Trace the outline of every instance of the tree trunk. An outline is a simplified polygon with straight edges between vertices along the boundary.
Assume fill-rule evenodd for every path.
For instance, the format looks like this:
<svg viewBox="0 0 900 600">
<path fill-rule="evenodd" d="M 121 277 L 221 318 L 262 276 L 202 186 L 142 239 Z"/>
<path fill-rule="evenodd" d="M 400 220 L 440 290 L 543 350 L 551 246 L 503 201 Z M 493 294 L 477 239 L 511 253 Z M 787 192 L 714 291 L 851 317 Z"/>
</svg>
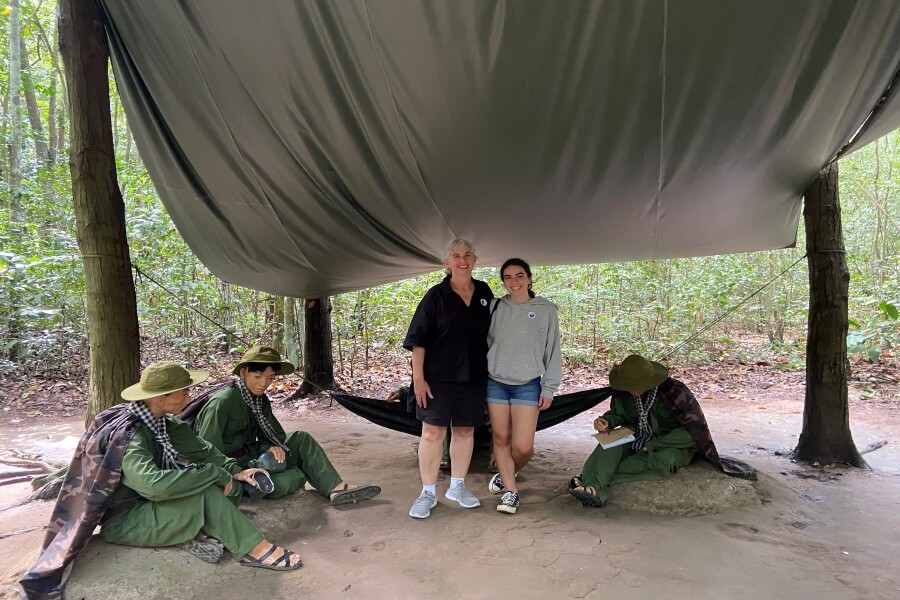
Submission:
<svg viewBox="0 0 900 600">
<path fill-rule="evenodd" d="M 305 327 L 304 366 L 305 380 L 302 384 L 299 391 L 303 394 L 314 393 L 324 389 L 334 389 L 334 381 L 332 347 L 331 314 L 331 306 L 330 297 L 321 299 L 307 299 L 305 306 Z"/>
<path fill-rule="evenodd" d="M 51 165 L 55 164 L 57 157 L 65 151 L 65 115 L 63 111 L 67 96 L 65 78 L 61 71 L 59 61 L 59 33 L 58 28 L 54 29 L 52 42 L 48 36 L 38 16 L 34 14 L 31 22 L 37 30 L 39 39 L 43 44 L 51 59 L 52 69 L 50 88 L 48 96 L 48 155 Z"/>
<path fill-rule="evenodd" d="M 283 355 L 285 359 L 295 365 L 299 364 L 299 355 L 297 341 L 297 323 L 295 307 L 295 299 L 290 297 L 284 297 L 284 304 L 283 339 L 283 346 L 284 350 Z"/>
<path fill-rule="evenodd" d="M 849 364 L 847 353 L 849 277 L 842 235 L 837 163 L 832 163 L 820 172 L 816 179 L 805 191 L 804 213 L 810 285 L 810 298 L 808 324 L 806 389 L 802 432 L 793 457 L 798 460 L 823 464 L 844 463 L 859 467 L 868 467 L 854 444 L 849 426 L 848 384 Z"/>
<path fill-rule="evenodd" d="M 22 146 L 21 135 L 21 67 L 20 40 L 21 32 L 19 0 L 11 0 L 10 5 L 11 11 L 9 15 L 9 95 L 10 99 L 9 116 L 11 130 L 10 134 L 9 155 L 9 182 L 8 180 L 10 218 L 13 223 L 21 223 L 23 219 L 21 200 L 21 150 Z"/>
<path fill-rule="evenodd" d="M 11 11 L 9 15 L 9 118 L 11 131 L 8 155 L 9 160 L 8 181 L 10 230 L 15 235 L 22 231 L 21 225 L 24 219 L 21 190 L 21 179 L 22 175 L 21 160 L 22 149 L 21 128 L 21 47 L 20 43 L 21 29 L 19 0 L 11 0 L 10 5 Z M 10 288 L 8 335 L 10 340 L 14 340 L 10 346 L 7 355 L 8 359 L 15 362 L 18 358 L 20 350 L 21 324 L 19 317 L 20 299 L 17 287 L 14 280 Z M 17 273 L 13 272 L 13 278 L 19 277 Z"/>
<path fill-rule="evenodd" d="M 23 90 L 25 97 L 28 117 L 31 127 L 31 134 L 35 147 L 35 154 L 42 167 L 46 167 L 50 164 L 48 144 L 44 137 L 43 127 L 32 78 L 28 51 L 24 34 L 19 38 L 20 42 L 21 63 L 20 65 Z"/>
<path fill-rule="evenodd" d="M 56 120 L 57 102 L 57 81 L 56 72 L 51 73 L 51 83 L 48 98 L 48 136 L 49 144 L 47 150 L 47 154 L 49 166 L 52 167 L 56 164 L 57 154 L 56 142 L 57 134 Z"/>
<path fill-rule="evenodd" d="M 57 132 L 57 138 L 56 142 L 57 148 L 57 157 L 64 155 L 66 151 L 66 142 L 68 138 L 66 127 L 68 123 L 67 106 L 68 108 L 68 94 L 66 89 L 62 90 L 64 98 L 58 103 Z"/>
<path fill-rule="evenodd" d="M 124 219 L 124 205 L 117 182 L 110 124 L 108 65 L 108 50 L 98 5 L 95 1 L 61 0 L 58 5 L 60 45 L 67 83 L 69 110 L 71 117 L 70 162 L 78 244 L 83 258 L 87 299 L 86 306 L 90 355 L 90 390 L 86 423 L 97 413 L 120 402 L 120 391 L 137 381 L 139 374 L 139 338 L 135 291 Z"/>
<path fill-rule="evenodd" d="M 272 345 L 279 354 L 283 356 L 285 352 L 284 339 L 284 308 L 285 306 L 284 297 L 278 296 L 272 296 L 272 316 L 270 324 L 272 335 Z"/>
<path fill-rule="evenodd" d="M 9 144 L 5 142 L 8 140 L 9 106 L 9 89 L 7 85 L 3 90 L 2 111 L 3 118 L 0 118 L 0 180 L 8 183 L 6 179 L 8 162 L 7 158 L 8 156 Z M 6 207 L 9 206 L 7 201 Z M 8 202 L 8 195 L 6 199 Z"/>
<path fill-rule="evenodd" d="M 222 352 L 226 354 L 232 352 L 236 344 L 236 340 L 232 332 L 235 330 L 234 307 L 235 300 L 233 287 L 228 282 L 220 282 L 219 290 L 221 297 L 221 318 L 224 328 L 223 335 L 220 347 Z"/>
<path fill-rule="evenodd" d="M 56 157 L 64 155 L 67 141 L 66 126 L 68 122 L 68 118 L 66 111 L 68 104 L 68 86 L 60 68 L 58 53 L 59 45 L 59 30 L 58 26 L 54 32 L 53 42 L 51 51 L 53 59 L 53 65 L 57 75 L 56 81 L 59 81 L 60 88 L 57 92 L 57 101 L 58 109 L 56 122 L 57 126 L 56 139 L 51 139 L 49 144 L 56 145 Z M 45 34 L 44 38 L 46 42 Z"/>
</svg>

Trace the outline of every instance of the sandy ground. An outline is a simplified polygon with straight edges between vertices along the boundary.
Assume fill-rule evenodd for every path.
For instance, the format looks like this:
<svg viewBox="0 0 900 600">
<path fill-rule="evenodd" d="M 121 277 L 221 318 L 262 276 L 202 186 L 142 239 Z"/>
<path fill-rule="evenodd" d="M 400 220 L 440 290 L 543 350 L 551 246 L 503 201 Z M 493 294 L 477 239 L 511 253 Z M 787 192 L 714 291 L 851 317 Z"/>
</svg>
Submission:
<svg viewBox="0 0 900 600">
<path fill-rule="evenodd" d="M 889 445 L 866 456 L 873 469 L 866 471 L 830 466 L 806 469 L 783 456 L 795 443 L 801 427 L 802 405 L 758 399 L 703 403 L 721 453 L 749 461 L 761 474 L 756 484 L 727 478 L 697 463 L 663 483 L 639 483 L 612 488 L 612 501 L 602 509 L 585 508 L 565 493 L 566 480 L 578 471 L 593 446 L 589 425 L 599 408 L 537 435 L 537 455 L 521 475 L 522 505 L 515 516 L 495 512 L 496 498 L 487 491 L 487 456 L 477 456 L 467 482 L 484 504 L 468 511 L 442 498 L 449 480 L 439 481 L 440 503 L 428 520 L 413 520 L 406 514 L 420 487 L 411 437 L 374 426 L 335 407 L 299 421 L 285 420 L 287 428 L 303 428 L 316 436 L 349 482 L 380 484 L 385 491 L 375 501 L 335 508 L 313 492 L 244 507 L 270 538 L 300 552 L 305 564 L 300 571 L 285 574 L 244 568 L 228 558 L 214 567 L 175 549 L 139 549 L 110 546 L 95 538 L 77 560 L 67 587 L 67 598 L 105 599 L 308 598 L 648 598 L 659 593 L 669 598 L 868 599 L 900 599 L 896 556 L 900 553 L 900 416 L 893 405 L 853 410 L 852 429 L 859 446 L 885 438 Z M 16 597 L 9 586 L 16 573 L 33 560 L 43 534 L 38 528 L 45 526 L 51 504 L 37 503 L 0 512 L 0 597 Z M 66 459 L 81 429 L 80 421 L 0 430 L 0 447 L 40 448 L 49 455 Z M 30 490 L 27 483 L 0 488 L 0 503 L 22 496 Z"/>
</svg>

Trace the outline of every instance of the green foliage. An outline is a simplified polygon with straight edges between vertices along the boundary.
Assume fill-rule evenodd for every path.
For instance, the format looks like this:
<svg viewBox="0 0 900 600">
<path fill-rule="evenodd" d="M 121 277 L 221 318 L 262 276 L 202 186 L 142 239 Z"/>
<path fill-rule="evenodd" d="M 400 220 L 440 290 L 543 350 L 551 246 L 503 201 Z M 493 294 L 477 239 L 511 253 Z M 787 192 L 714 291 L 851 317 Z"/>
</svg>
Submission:
<svg viewBox="0 0 900 600">
<path fill-rule="evenodd" d="M 633 351 L 660 358 L 748 296 L 801 256 L 802 250 L 786 249 L 751 254 L 590 265 L 535 267 L 534 290 L 559 305 L 563 351 L 568 364 L 581 365 L 618 360 Z M 174 227 L 138 155 L 115 86 L 111 84 L 111 108 L 118 179 L 125 205 L 132 261 L 140 270 L 136 283 L 144 355 L 205 361 L 259 342 L 272 343 L 276 315 L 272 296 L 219 281 L 198 262 Z M 0 373 L 12 365 L 1 360 L 14 353 L 15 364 L 83 376 L 87 349 L 83 275 L 72 210 L 70 176 L 64 147 L 54 165 L 43 164 L 35 155 L 34 141 L 37 135 L 23 110 L 22 186 L 23 218 L 14 223 L 7 209 L 10 194 L 5 180 L 0 187 Z M 900 134 L 895 132 L 841 160 L 842 216 L 851 281 L 850 314 L 855 318 L 848 339 L 851 351 L 876 360 L 900 338 L 897 309 L 900 292 Z M 677 352 L 676 359 L 697 360 L 728 355 L 740 358 L 777 354 L 786 365 L 802 365 L 809 288 L 804 260 L 735 312 Z M 401 347 L 406 328 L 422 295 L 444 276 L 437 270 L 414 278 L 334 297 L 332 311 L 336 364 L 346 373 L 377 364 L 382 357 L 408 357 Z M 62 94 L 51 50 L 56 23 L 54 3 L 23 2 L 21 15 L 30 57 L 33 86 L 47 138 L 52 94 Z M 479 267 L 474 275 L 489 282 L 497 295 L 504 293 L 495 268 Z M 0 124 L 0 163 L 7 172 L 9 123 Z M 63 131 L 69 130 L 61 95 L 55 100 Z M 8 21 L 0 18 L 0 45 L 8 49 Z M 8 95 L 8 68 L 0 69 L 0 91 Z M 527 250 L 510 248 L 528 260 Z M 798 244 L 803 246 L 802 224 Z"/>
<path fill-rule="evenodd" d="M 870 362 L 877 362 L 880 358 L 883 351 L 888 350 L 900 343 L 900 312 L 897 307 L 897 303 L 882 301 L 877 303 L 877 310 L 863 325 L 851 318 L 850 323 L 851 330 L 848 336 L 848 353 L 853 354 L 865 355 Z"/>
</svg>

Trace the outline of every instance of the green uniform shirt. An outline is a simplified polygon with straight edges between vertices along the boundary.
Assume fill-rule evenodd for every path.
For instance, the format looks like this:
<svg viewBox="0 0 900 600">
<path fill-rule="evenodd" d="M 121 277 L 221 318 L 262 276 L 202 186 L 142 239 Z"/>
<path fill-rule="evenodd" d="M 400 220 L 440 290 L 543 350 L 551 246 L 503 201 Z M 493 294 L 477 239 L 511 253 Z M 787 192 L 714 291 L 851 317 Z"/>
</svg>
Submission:
<svg viewBox="0 0 900 600">
<path fill-rule="evenodd" d="M 111 498 L 110 509 L 123 504 L 140 502 L 144 500 L 161 501 L 176 499 L 198 494 L 213 484 L 224 488 L 234 473 L 240 472 L 241 468 L 233 459 L 229 459 L 207 442 L 199 438 L 187 424 L 172 416 L 165 416 L 166 431 L 179 456 L 179 460 L 186 463 L 205 463 L 200 469 L 191 468 L 182 470 L 162 469 L 162 451 L 149 428 L 141 422 L 125 453 L 122 465 L 122 483 Z M 241 486 L 234 485 L 231 496 L 241 493 Z"/>
<path fill-rule="evenodd" d="M 197 435 L 207 441 L 225 455 L 236 457 L 238 463 L 245 466 L 256 466 L 256 457 L 273 445 L 259 426 L 250 408 L 245 402 L 237 386 L 233 386 L 214 395 L 199 412 L 196 418 L 194 428 Z M 268 422 L 280 440 L 284 441 L 286 437 L 285 431 L 274 415 L 270 403 L 263 403 L 262 411 Z"/>
</svg>

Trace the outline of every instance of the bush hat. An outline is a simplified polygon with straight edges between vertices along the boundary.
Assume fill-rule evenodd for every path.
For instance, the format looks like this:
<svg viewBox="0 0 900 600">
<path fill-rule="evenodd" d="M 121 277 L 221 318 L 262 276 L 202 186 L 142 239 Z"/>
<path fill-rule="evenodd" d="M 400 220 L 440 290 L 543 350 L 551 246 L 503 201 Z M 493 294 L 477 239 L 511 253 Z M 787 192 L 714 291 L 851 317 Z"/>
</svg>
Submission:
<svg viewBox="0 0 900 600">
<path fill-rule="evenodd" d="M 239 363 L 232 369 L 232 374 L 239 375 L 240 369 L 250 363 L 275 364 L 282 365 L 278 372 L 279 374 L 286 375 L 293 373 L 295 369 L 294 365 L 287 361 L 282 360 L 281 356 L 274 348 L 261 346 L 256 346 L 246 352 Z"/>
<path fill-rule="evenodd" d="M 609 379 L 610 387 L 616 390 L 625 391 L 649 390 L 658 386 L 668 378 L 668 369 L 660 363 L 650 361 L 637 354 L 626 357 L 620 364 L 613 367 L 610 372 Z"/>
<path fill-rule="evenodd" d="M 146 366 L 141 375 L 140 382 L 129 387 L 121 392 L 121 397 L 126 400 L 133 401 L 146 399 L 185 389 L 205 381 L 209 376 L 208 372 L 188 370 L 177 363 L 172 361 L 159 361 Z"/>
</svg>

